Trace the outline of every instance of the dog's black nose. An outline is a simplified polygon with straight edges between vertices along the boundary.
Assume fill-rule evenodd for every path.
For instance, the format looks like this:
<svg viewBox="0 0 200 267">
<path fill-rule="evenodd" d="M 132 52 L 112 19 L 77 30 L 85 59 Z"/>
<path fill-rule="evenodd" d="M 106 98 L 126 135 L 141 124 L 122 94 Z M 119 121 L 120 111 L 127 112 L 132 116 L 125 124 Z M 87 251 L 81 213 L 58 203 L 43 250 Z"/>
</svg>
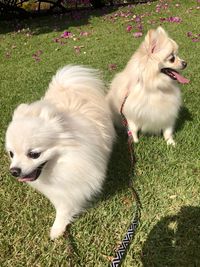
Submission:
<svg viewBox="0 0 200 267">
<path fill-rule="evenodd" d="M 182 62 L 183 69 L 186 68 L 187 64 L 187 62 L 183 61 Z"/>
<path fill-rule="evenodd" d="M 19 177 L 21 173 L 21 169 L 16 167 L 14 167 L 10 169 L 10 173 L 15 177 Z"/>
</svg>

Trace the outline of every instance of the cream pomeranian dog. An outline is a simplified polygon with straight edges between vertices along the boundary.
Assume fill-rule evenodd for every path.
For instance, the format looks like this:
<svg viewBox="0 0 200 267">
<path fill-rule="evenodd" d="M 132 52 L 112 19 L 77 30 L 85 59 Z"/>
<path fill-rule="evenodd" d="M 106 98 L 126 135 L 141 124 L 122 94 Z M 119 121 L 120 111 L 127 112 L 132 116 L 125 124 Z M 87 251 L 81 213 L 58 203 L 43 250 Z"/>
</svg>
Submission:
<svg viewBox="0 0 200 267">
<path fill-rule="evenodd" d="M 159 27 L 155 30 L 150 30 L 147 34 L 144 40 L 137 51 L 132 57 L 123 71 L 115 76 L 111 84 L 110 92 L 108 92 L 107 99 L 111 108 L 115 115 L 115 119 L 119 118 L 119 114 L 122 103 L 126 95 L 128 95 L 127 99 L 124 105 L 123 112 L 128 122 L 129 128 L 132 132 L 134 142 L 138 142 L 138 131 L 153 133 L 159 133 L 162 131 L 167 144 L 175 145 L 173 137 L 173 132 L 175 123 L 181 104 L 181 96 L 177 81 L 180 83 L 187 83 L 189 81 L 178 73 L 178 71 L 183 69 L 188 65 L 185 61 L 179 58 L 177 54 L 178 50 L 177 44 L 170 38 L 162 27 Z"/>
<path fill-rule="evenodd" d="M 79 66 L 73 66 L 69 65 L 59 70 L 53 78 L 45 95 L 44 98 L 31 104 L 22 104 L 18 106 L 14 112 L 12 120 L 8 127 L 6 134 L 6 147 L 11 159 L 10 172 L 19 181 L 26 182 L 33 187 L 42 193 L 49 199 L 56 209 L 56 217 L 50 233 L 51 240 L 63 234 L 67 225 L 72 221 L 74 216 L 81 212 L 87 202 L 94 195 L 100 191 L 105 177 L 108 160 L 115 134 L 109 107 L 105 100 L 103 83 L 99 78 L 98 73 L 94 70 Z"/>
</svg>

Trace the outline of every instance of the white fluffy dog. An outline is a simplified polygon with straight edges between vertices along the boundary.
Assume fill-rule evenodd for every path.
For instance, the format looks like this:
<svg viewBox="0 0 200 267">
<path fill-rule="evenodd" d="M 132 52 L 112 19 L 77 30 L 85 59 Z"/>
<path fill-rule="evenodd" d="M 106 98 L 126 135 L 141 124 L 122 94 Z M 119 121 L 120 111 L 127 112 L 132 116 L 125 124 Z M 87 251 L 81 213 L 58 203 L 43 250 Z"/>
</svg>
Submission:
<svg viewBox="0 0 200 267">
<path fill-rule="evenodd" d="M 171 39 L 167 35 L 163 28 L 159 27 L 155 30 L 150 30 L 147 34 L 144 40 L 137 51 L 133 55 L 124 70 L 120 73 L 116 75 L 112 82 L 110 90 L 108 94 L 107 99 L 115 115 L 119 113 L 125 95 L 128 94 L 128 97 L 124 106 L 123 112 L 127 119 L 129 127 L 133 134 L 134 142 L 138 142 L 138 131 L 141 130 L 145 132 L 155 133 L 159 133 L 162 131 L 167 144 L 175 144 L 173 137 L 173 131 L 175 123 L 181 103 L 181 94 L 177 82 L 182 83 L 190 82 L 178 73 L 178 70 L 182 70 L 187 66 L 186 62 L 179 58 L 177 54 L 178 50 L 178 45 Z"/>
<path fill-rule="evenodd" d="M 26 182 L 33 187 L 42 193 L 49 199 L 56 209 L 56 217 L 50 233 L 51 239 L 57 238 L 64 233 L 66 227 L 83 208 L 87 201 L 96 193 L 100 191 L 105 177 L 108 159 L 112 148 L 113 139 L 115 135 L 110 112 L 108 105 L 104 97 L 104 86 L 96 71 L 80 66 L 66 66 L 58 71 L 53 78 L 43 99 L 31 104 L 21 104 L 16 109 L 6 134 L 6 148 L 11 158 L 10 173 L 20 181 Z"/>
</svg>

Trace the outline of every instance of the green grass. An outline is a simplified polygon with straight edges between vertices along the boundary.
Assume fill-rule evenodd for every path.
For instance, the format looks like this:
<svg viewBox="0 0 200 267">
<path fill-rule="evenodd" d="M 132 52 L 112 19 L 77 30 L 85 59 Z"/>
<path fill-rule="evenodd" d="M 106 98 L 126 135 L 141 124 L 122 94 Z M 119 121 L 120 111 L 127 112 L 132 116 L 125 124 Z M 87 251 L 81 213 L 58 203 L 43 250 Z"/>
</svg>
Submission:
<svg viewBox="0 0 200 267">
<path fill-rule="evenodd" d="M 52 76 L 60 66 L 71 63 L 88 65 L 101 70 L 104 80 L 109 83 L 115 74 L 122 69 L 140 43 L 142 39 L 133 37 L 133 31 L 127 34 L 125 26 L 136 23 L 127 21 L 132 17 L 115 16 L 115 22 L 107 18 L 116 13 L 130 11 L 137 15 L 146 14 L 142 19 L 145 34 L 149 28 L 160 25 L 160 17 L 178 16 L 182 18 L 182 23 L 175 23 L 163 22 L 162 25 L 177 42 L 180 48 L 180 56 L 188 62 L 188 66 L 183 74 L 191 80 L 189 85 L 182 86 L 183 105 L 175 133 L 176 147 L 167 147 L 163 138 L 154 136 L 141 136 L 140 142 L 135 147 L 137 162 L 132 179 L 140 195 L 143 208 L 140 226 L 123 262 L 122 266 L 126 267 L 141 266 L 149 267 L 153 266 L 184 267 L 200 266 L 200 137 L 200 114 L 199 101 L 200 97 L 199 82 L 199 42 L 194 42 L 186 36 L 189 31 L 197 34 L 200 27 L 199 11 L 195 0 L 187 1 L 180 1 L 180 7 L 175 7 L 175 1 L 169 1 L 169 8 L 158 13 L 154 12 L 157 2 L 147 5 L 138 5 L 132 8 L 128 7 L 92 12 L 84 12 L 80 18 L 74 19 L 68 14 L 21 21 L 18 26 L 21 30 L 17 32 L 15 22 L 1 22 L 0 49 L 1 58 L 0 65 L 1 72 L 0 101 L 1 110 L 0 117 L 1 130 L 0 135 L 1 146 L 0 151 L 0 215 L 1 221 L 0 228 L 0 267 L 17 266 L 46 267 L 48 266 L 58 267 L 76 266 L 99 267 L 108 266 L 110 257 L 114 255 L 114 250 L 122 239 L 130 223 L 134 210 L 134 205 L 128 181 L 129 161 L 125 135 L 120 133 L 109 164 L 107 180 L 102 194 L 93 205 L 71 225 L 71 238 L 67 240 L 61 238 L 52 243 L 49 239 L 49 231 L 54 219 L 54 210 L 48 200 L 24 184 L 17 183 L 9 174 L 9 161 L 4 149 L 4 138 L 6 129 L 14 109 L 19 103 L 35 101 L 43 95 Z M 71 31 L 76 39 L 68 39 L 65 45 L 53 42 L 53 39 L 60 36 L 64 30 Z M 37 50 L 42 50 L 41 61 L 35 62 L 32 56 Z M 74 46 L 84 46 L 79 53 L 74 53 Z M 78 36 L 83 30 L 92 34 L 86 36 Z M 116 70 L 109 70 L 108 64 L 116 64 Z M 71 242 L 75 250 L 71 250 Z"/>
</svg>

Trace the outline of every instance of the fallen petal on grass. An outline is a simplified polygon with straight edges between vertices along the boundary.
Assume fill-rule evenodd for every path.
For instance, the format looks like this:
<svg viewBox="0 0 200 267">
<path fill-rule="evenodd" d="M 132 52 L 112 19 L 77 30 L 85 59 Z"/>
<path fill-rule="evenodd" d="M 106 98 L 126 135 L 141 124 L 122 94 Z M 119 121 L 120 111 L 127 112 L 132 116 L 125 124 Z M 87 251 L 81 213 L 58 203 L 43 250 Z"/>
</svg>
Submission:
<svg viewBox="0 0 200 267">
<path fill-rule="evenodd" d="M 170 17 L 166 20 L 173 23 L 178 23 L 182 22 L 182 19 L 179 17 Z"/>
<path fill-rule="evenodd" d="M 126 31 L 129 32 L 131 31 L 133 27 L 130 25 L 129 24 L 126 28 Z"/>
<path fill-rule="evenodd" d="M 143 33 L 141 32 L 136 32 L 132 34 L 134 35 L 133 36 L 136 38 L 142 37 L 143 35 Z"/>
<path fill-rule="evenodd" d="M 112 63 L 108 65 L 108 69 L 111 71 L 116 70 L 117 69 L 117 65 Z"/>
<path fill-rule="evenodd" d="M 53 41 L 54 42 L 58 43 L 60 40 L 60 38 L 54 38 Z"/>
<path fill-rule="evenodd" d="M 43 52 L 42 50 L 39 50 L 36 52 L 37 56 L 38 56 L 44 53 Z"/>
<path fill-rule="evenodd" d="M 32 57 L 35 61 L 36 62 L 42 61 L 41 60 L 40 55 L 44 53 L 43 52 L 42 50 L 37 50 L 32 56 Z"/>
<path fill-rule="evenodd" d="M 80 36 L 88 36 L 92 33 L 87 32 L 80 32 Z"/>
<path fill-rule="evenodd" d="M 193 35 L 192 32 L 187 32 L 187 36 L 190 37 Z"/>
<path fill-rule="evenodd" d="M 141 22 L 141 17 L 140 16 L 136 16 L 135 19 L 136 24 L 137 23 Z"/>
<path fill-rule="evenodd" d="M 136 25 L 138 26 L 136 26 L 139 32 L 142 32 L 143 28 L 143 26 L 140 22 L 139 24 Z"/>
<path fill-rule="evenodd" d="M 200 40 L 200 39 L 196 38 L 194 38 L 193 37 L 192 42 L 199 42 Z"/>
<path fill-rule="evenodd" d="M 60 37 L 63 38 L 70 38 L 74 35 L 70 32 L 66 31 L 64 31 L 63 34 L 62 33 Z"/>
<path fill-rule="evenodd" d="M 80 46 L 74 46 L 74 50 L 77 54 L 80 53 L 82 48 L 84 48 L 84 46 L 82 45 Z"/>
<path fill-rule="evenodd" d="M 163 22 L 180 23 L 182 22 L 182 19 L 179 17 L 169 17 L 167 18 L 160 18 L 160 21 Z"/>
</svg>

